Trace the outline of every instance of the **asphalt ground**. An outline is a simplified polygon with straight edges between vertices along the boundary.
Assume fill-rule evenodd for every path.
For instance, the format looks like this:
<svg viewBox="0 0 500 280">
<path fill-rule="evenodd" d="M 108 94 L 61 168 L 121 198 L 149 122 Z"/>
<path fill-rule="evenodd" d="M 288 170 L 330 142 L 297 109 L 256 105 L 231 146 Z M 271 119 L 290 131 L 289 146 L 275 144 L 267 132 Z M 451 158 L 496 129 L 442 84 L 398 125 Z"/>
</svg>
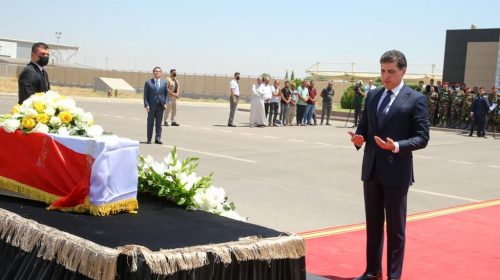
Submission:
<svg viewBox="0 0 500 280">
<path fill-rule="evenodd" d="M 102 125 L 107 131 L 123 137 L 140 141 L 140 155 L 151 155 L 158 160 L 164 158 L 173 146 L 177 146 L 178 153 L 181 158 L 192 156 L 200 158 L 197 174 L 207 175 L 213 172 L 214 184 L 225 189 L 229 199 L 235 203 L 238 212 L 247 218 L 249 222 L 287 232 L 302 232 L 364 222 L 364 210 L 361 175 L 362 150 L 356 151 L 350 142 L 347 132 L 353 129 L 344 127 L 345 121 L 334 120 L 332 126 L 282 127 L 250 128 L 248 124 L 249 111 L 238 110 L 235 117 L 236 128 L 226 127 L 230 104 L 178 103 L 176 120 L 182 125 L 178 127 L 163 127 L 163 145 L 145 144 L 146 138 L 146 113 L 140 100 L 77 98 L 77 106 L 93 113 L 96 124 Z M 426 149 L 414 152 L 415 184 L 409 189 L 408 214 L 417 213 L 492 199 L 500 198 L 500 140 L 490 136 L 486 138 L 469 137 L 460 131 L 432 129 L 430 142 Z M 8 113 L 17 100 L 17 95 L 0 93 L 0 114 Z"/>
</svg>

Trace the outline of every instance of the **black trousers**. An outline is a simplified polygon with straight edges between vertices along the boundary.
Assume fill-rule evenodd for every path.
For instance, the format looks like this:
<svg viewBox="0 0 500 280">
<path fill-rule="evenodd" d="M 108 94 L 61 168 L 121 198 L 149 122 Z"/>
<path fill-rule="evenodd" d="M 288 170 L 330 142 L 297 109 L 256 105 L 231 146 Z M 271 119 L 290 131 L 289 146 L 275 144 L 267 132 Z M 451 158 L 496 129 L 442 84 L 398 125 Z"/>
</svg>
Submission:
<svg viewBox="0 0 500 280">
<path fill-rule="evenodd" d="M 270 103 L 269 101 L 265 101 L 264 103 L 265 111 L 265 115 L 267 119 L 269 111 Z"/>
<path fill-rule="evenodd" d="M 160 105 L 159 105 L 154 108 L 150 108 L 150 111 L 148 112 L 147 121 L 147 141 L 151 141 L 153 132 L 153 127 L 155 127 L 155 141 L 160 141 L 161 139 L 162 125 L 162 121 L 164 110 L 164 108 Z"/>
<path fill-rule="evenodd" d="M 385 186 L 381 184 L 375 174 L 369 181 L 364 183 L 364 189 L 365 211 L 367 230 L 366 259 L 367 261 L 366 272 L 378 272 L 382 270 L 382 257 L 384 241 L 384 219 L 387 223 L 387 276 L 390 278 L 400 278 L 402 273 L 405 245 L 405 232 L 407 208 L 407 195 L 409 186 Z"/>
<path fill-rule="evenodd" d="M 297 104 L 297 112 L 296 116 L 297 124 L 298 125 L 302 123 L 302 119 L 306 110 L 306 105 L 303 105 Z"/>
<path fill-rule="evenodd" d="M 485 132 L 486 116 L 477 115 L 474 115 L 471 123 L 471 127 L 469 135 L 472 135 L 476 126 L 477 126 L 477 135 L 478 137 L 482 137 L 485 136 Z"/>
<path fill-rule="evenodd" d="M 359 122 L 359 120 L 361 116 L 361 106 L 362 108 L 361 104 L 355 104 L 354 107 L 354 125 L 357 126 Z"/>
</svg>

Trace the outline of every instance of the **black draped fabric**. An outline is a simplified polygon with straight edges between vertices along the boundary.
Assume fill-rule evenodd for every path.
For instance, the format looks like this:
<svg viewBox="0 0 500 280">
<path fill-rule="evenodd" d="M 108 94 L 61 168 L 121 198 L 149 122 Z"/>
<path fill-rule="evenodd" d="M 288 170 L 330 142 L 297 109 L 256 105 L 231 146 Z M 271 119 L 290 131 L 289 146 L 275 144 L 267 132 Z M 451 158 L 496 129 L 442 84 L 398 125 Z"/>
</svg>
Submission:
<svg viewBox="0 0 500 280">
<path fill-rule="evenodd" d="M 167 276 L 163 276 L 152 274 L 145 263 L 144 258 L 140 262 L 137 271 L 133 273 L 129 270 L 127 265 L 130 261 L 127 256 L 121 255 L 118 260 L 118 272 L 120 279 L 124 279 L 139 280 L 143 279 L 160 280 L 182 280 L 205 279 L 236 280 L 273 280 L 280 279 L 284 280 L 305 279 L 305 257 L 294 260 L 290 259 L 266 261 L 246 261 L 238 262 L 233 256 L 233 261 L 229 266 L 219 262 L 215 262 L 212 257 L 208 265 L 196 269 L 185 271 L 180 271 L 172 275 Z"/>
<path fill-rule="evenodd" d="M 87 280 L 88 278 L 76 272 L 72 272 L 54 261 L 48 261 L 41 258 L 37 257 L 38 248 L 36 248 L 31 252 L 26 252 L 3 241 L 5 240 L 0 240 L 0 280 L 51 280 L 57 280 L 61 279 L 70 280 Z"/>
<path fill-rule="evenodd" d="M 32 219 L 39 223 L 67 232 L 106 247 L 114 248 L 130 244 L 141 245 L 153 251 L 236 241 L 241 237 L 256 236 L 265 238 L 282 236 L 283 233 L 267 228 L 222 217 L 201 211 L 187 211 L 173 204 L 145 195 L 139 195 L 139 214 L 120 214 L 103 217 L 99 217 L 82 214 L 45 210 L 46 204 L 12 197 L 0 196 L 0 207 L 28 219 Z M 237 261 L 234 256 L 230 265 L 215 261 L 215 256 L 210 256 L 210 261 L 207 265 L 188 271 L 180 271 L 168 276 L 152 274 L 143 257 L 139 256 L 137 271 L 132 272 L 130 266 L 130 256 L 120 255 L 117 264 L 117 279 L 166 279 L 170 280 L 193 279 L 211 279 L 244 280 L 268 279 L 299 280 L 305 279 L 305 257 L 294 259 L 276 259 L 269 261 Z M 31 252 L 25 252 L 1 240 L 0 247 L 0 279 L 89 279 L 79 273 L 70 271 L 53 261 L 47 261 L 37 257 L 37 247 Z"/>
</svg>

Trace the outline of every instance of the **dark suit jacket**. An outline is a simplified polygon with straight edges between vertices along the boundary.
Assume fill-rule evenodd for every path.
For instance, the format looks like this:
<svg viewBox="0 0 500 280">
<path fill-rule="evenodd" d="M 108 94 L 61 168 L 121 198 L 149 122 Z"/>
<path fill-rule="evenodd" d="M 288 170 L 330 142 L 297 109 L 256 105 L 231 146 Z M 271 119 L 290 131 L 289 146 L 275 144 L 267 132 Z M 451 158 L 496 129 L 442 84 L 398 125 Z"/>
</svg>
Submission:
<svg viewBox="0 0 500 280">
<path fill-rule="evenodd" d="M 22 104 L 23 101 L 27 99 L 33 94 L 39 92 L 45 92 L 50 90 L 50 83 L 48 77 L 47 71 L 45 71 L 45 77 L 43 76 L 41 71 L 35 63 L 31 62 L 21 71 L 18 81 L 18 98 L 19 96 L 18 104 Z"/>
<path fill-rule="evenodd" d="M 473 104 L 471 110 L 473 112 L 473 116 L 476 117 L 482 117 L 486 116 L 489 111 L 490 104 L 489 103 L 488 99 L 485 97 L 478 96 L 474 98 Z"/>
<path fill-rule="evenodd" d="M 160 79 L 160 87 L 158 91 L 156 89 L 154 78 L 146 81 L 144 87 L 144 107 L 150 107 L 150 110 L 154 110 L 158 108 L 159 105 L 162 109 L 165 104 L 166 104 L 168 100 L 167 93 L 167 85 L 165 80 Z"/>
<path fill-rule="evenodd" d="M 365 140 L 365 145 L 362 169 L 362 180 L 367 183 L 371 176 L 376 176 L 381 183 L 386 186 L 409 186 L 414 182 L 412 156 L 412 151 L 426 147 L 429 139 L 429 120 L 426 96 L 421 94 L 410 88 L 404 85 L 396 97 L 389 110 L 381 128 L 378 127 L 377 114 L 377 108 L 379 100 L 385 89 L 384 87 L 371 91 L 367 95 L 363 112 L 356 134 L 363 135 Z M 381 149 L 374 140 L 374 136 L 380 136 L 384 141 L 388 137 L 399 143 L 399 153 L 395 153 Z"/>
</svg>

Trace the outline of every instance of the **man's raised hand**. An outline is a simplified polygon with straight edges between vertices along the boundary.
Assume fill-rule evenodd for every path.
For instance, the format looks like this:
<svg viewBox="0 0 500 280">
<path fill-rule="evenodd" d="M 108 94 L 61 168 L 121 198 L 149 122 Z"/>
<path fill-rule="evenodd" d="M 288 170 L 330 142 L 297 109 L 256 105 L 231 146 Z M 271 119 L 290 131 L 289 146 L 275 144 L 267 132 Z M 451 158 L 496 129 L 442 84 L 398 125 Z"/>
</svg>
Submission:
<svg viewBox="0 0 500 280">
<path fill-rule="evenodd" d="M 348 132 L 348 133 L 351 137 L 351 142 L 355 145 L 359 147 L 361 147 L 365 141 L 363 136 L 361 135 L 356 134 L 351 131 Z"/>
<path fill-rule="evenodd" d="M 393 140 L 391 138 L 387 137 L 386 139 L 387 141 L 382 140 L 380 137 L 376 136 L 374 136 L 374 139 L 377 145 L 382 149 L 392 151 L 395 149 L 395 145 Z"/>
</svg>

